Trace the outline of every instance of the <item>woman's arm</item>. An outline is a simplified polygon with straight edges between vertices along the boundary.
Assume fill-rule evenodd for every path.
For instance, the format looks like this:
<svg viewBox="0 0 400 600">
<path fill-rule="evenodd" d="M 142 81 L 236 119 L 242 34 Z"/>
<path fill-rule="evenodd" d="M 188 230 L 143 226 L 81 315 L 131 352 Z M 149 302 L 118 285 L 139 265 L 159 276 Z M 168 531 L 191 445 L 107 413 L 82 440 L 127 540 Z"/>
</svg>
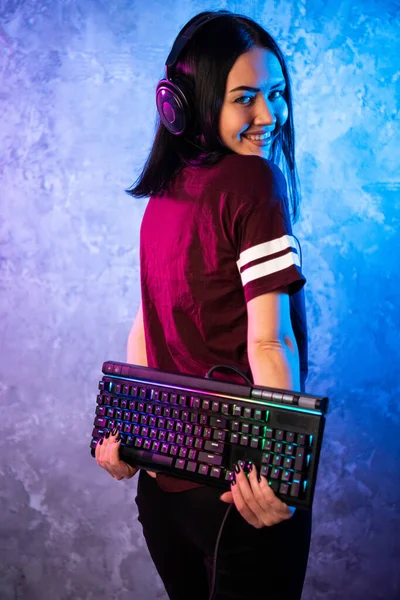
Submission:
<svg viewBox="0 0 400 600">
<path fill-rule="evenodd" d="M 137 314 L 128 337 L 127 348 L 127 363 L 143 366 L 148 366 L 146 351 L 143 319 L 142 304 L 140 304 Z"/>
<path fill-rule="evenodd" d="M 255 297 L 247 303 L 248 321 L 248 357 L 255 384 L 296 391 L 300 391 L 299 360 L 297 345 L 291 323 L 289 297 L 285 288 Z"/>
</svg>

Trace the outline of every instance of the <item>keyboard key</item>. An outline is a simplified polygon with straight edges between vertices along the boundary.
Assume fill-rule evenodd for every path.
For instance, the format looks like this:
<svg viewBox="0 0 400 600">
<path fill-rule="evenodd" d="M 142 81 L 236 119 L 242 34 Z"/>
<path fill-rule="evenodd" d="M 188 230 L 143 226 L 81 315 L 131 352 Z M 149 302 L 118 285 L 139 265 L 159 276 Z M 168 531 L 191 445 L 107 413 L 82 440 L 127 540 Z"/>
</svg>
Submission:
<svg viewBox="0 0 400 600">
<path fill-rule="evenodd" d="M 134 423 L 139 423 L 140 416 L 139 413 L 132 413 L 131 416 L 131 421 Z"/>
<path fill-rule="evenodd" d="M 186 446 L 191 447 L 192 447 L 194 442 L 194 438 L 191 436 L 186 436 L 185 441 Z"/>
<path fill-rule="evenodd" d="M 282 453 L 283 451 L 283 444 L 280 442 L 276 442 L 274 445 L 274 452 L 277 453 Z"/>
<path fill-rule="evenodd" d="M 302 471 L 304 467 L 305 461 L 305 455 L 304 448 L 301 447 L 297 447 L 296 452 L 296 454 L 294 468 L 297 471 Z"/>
<path fill-rule="evenodd" d="M 225 474 L 224 480 L 225 479 L 227 481 L 232 481 L 234 477 L 234 471 L 232 470 L 227 470 Z"/>
<path fill-rule="evenodd" d="M 196 471 L 197 463 L 190 461 L 188 461 L 186 466 L 186 470 L 190 472 L 194 472 Z"/>
<path fill-rule="evenodd" d="M 221 407 L 221 413 L 225 415 L 229 415 L 229 404 L 223 403 Z"/>
<path fill-rule="evenodd" d="M 105 406 L 97 406 L 96 409 L 96 415 L 100 416 L 104 416 L 106 414 L 106 410 L 107 410 Z"/>
<path fill-rule="evenodd" d="M 136 410 L 137 402 L 133 400 L 130 400 L 128 406 L 130 411 L 131 410 Z"/>
<path fill-rule="evenodd" d="M 284 438 L 284 434 L 283 430 L 276 430 L 275 433 L 275 439 L 279 440 L 283 440 Z"/>
<path fill-rule="evenodd" d="M 113 418 L 115 409 L 113 408 L 108 408 L 106 412 L 107 417 L 112 418 Z"/>
<path fill-rule="evenodd" d="M 216 429 L 213 433 L 213 436 L 212 436 L 215 441 L 224 441 L 226 438 L 226 433 L 225 431 Z"/>
<path fill-rule="evenodd" d="M 271 480 L 270 482 L 269 480 L 269 484 L 271 488 L 274 492 L 275 493 L 277 493 L 279 490 L 280 485 L 279 481 L 275 480 Z"/>
<path fill-rule="evenodd" d="M 193 426 L 191 424 L 187 423 L 186 423 L 184 427 L 184 433 L 188 435 L 191 435 L 193 431 Z"/>
<path fill-rule="evenodd" d="M 291 477 L 292 473 L 290 471 L 284 470 L 282 473 L 281 480 L 285 482 L 289 482 L 291 481 Z"/>
<path fill-rule="evenodd" d="M 190 412 L 190 422 L 194 424 L 198 423 L 199 419 L 199 415 L 196 413 L 192 412 L 191 414 Z"/>
<path fill-rule="evenodd" d="M 264 430 L 263 435 L 268 439 L 274 438 L 273 437 L 273 430 L 271 428 L 265 427 Z"/>
<path fill-rule="evenodd" d="M 204 446 L 204 450 L 213 452 L 222 453 L 223 451 L 225 446 L 222 442 L 210 441 L 209 440 L 205 442 Z"/>
<path fill-rule="evenodd" d="M 272 461 L 272 459 L 273 455 L 269 453 L 263 453 L 262 458 L 262 463 L 266 464 L 270 464 Z"/>
<path fill-rule="evenodd" d="M 158 440 L 163 442 L 165 441 L 167 436 L 167 432 L 164 430 L 158 430 L 157 438 Z"/>
<path fill-rule="evenodd" d="M 166 417 L 170 417 L 171 415 L 171 407 L 167 406 L 169 407 L 164 407 L 163 410 L 163 416 Z"/>
<path fill-rule="evenodd" d="M 173 404 L 177 404 L 178 400 L 178 395 L 176 394 L 170 394 L 170 402 Z"/>
<path fill-rule="evenodd" d="M 183 429 L 183 423 L 180 421 L 176 421 L 175 424 L 175 431 L 179 433 L 182 433 Z"/>
<path fill-rule="evenodd" d="M 138 402 L 137 404 L 137 408 L 138 412 L 144 413 L 145 411 L 145 403 L 143 402 Z"/>
<path fill-rule="evenodd" d="M 286 434 L 286 438 L 285 438 L 288 443 L 293 443 L 295 440 L 295 434 L 292 432 L 287 432 Z"/>
<path fill-rule="evenodd" d="M 291 456 L 293 455 L 295 450 L 294 451 L 294 446 L 291 444 L 289 444 L 285 446 L 285 454 L 289 456 Z"/>
<path fill-rule="evenodd" d="M 273 468 L 271 472 L 271 478 L 274 479 L 279 479 L 280 477 L 281 470 L 278 468 Z"/>
<path fill-rule="evenodd" d="M 161 397 L 162 402 L 166 402 L 165 403 L 169 402 L 169 396 L 167 392 L 163 392 L 161 396 Z"/>
<path fill-rule="evenodd" d="M 255 409 L 254 412 L 253 418 L 256 420 L 262 420 L 262 411 L 258 409 Z"/>
<path fill-rule="evenodd" d="M 156 440 L 153 440 L 152 445 L 151 447 L 154 452 L 158 452 L 160 447 L 160 442 Z"/>
<path fill-rule="evenodd" d="M 295 480 L 294 479 L 292 485 L 291 483 L 290 496 L 293 497 L 299 497 L 301 489 L 301 481 L 298 479 Z"/>
<path fill-rule="evenodd" d="M 119 407 L 119 399 L 117 398 L 113 398 L 111 403 L 113 407 L 119 408 L 117 407 Z"/>
<path fill-rule="evenodd" d="M 243 413 L 244 418 L 251 419 L 252 414 L 252 410 L 249 408 L 244 408 Z"/>
<path fill-rule="evenodd" d="M 222 471 L 221 468 L 217 467 L 212 467 L 211 470 L 210 476 L 215 478 L 219 479 Z"/>
<path fill-rule="evenodd" d="M 285 483 L 281 483 L 281 484 L 279 488 L 279 493 L 283 495 L 287 495 L 289 492 L 289 485 Z"/>
<path fill-rule="evenodd" d="M 284 459 L 283 467 L 286 469 L 290 469 L 294 468 L 292 466 L 294 462 L 292 458 L 291 458 L 288 457 Z"/>
<path fill-rule="evenodd" d="M 140 431 L 140 425 L 134 425 L 132 430 L 132 434 L 135 435 L 139 435 Z"/>
<path fill-rule="evenodd" d="M 107 418 L 103 417 L 96 417 L 94 423 L 95 426 L 98 427 L 107 427 Z"/>
<path fill-rule="evenodd" d="M 242 407 L 238 405 L 234 404 L 232 408 L 232 414 L 235 416 L 241 416 L 242 414 Z"/>
<path fill-rule="evenodd" d="M 141 398 L 146 398 L 146 389 L 144 388 L 139 388 L 138 396 Z"/>
<path fill-rule="evenodd" d="M 155 439 L 157 436 L 157 429 L 153 428 L 149 428 L 149 433 L 148 437 L 152 438 L 150 439 Z"/>
<path fill-rule="evenodd" d="M 273 465 L 276 466 L 281 466 L 283 458 L 281 455 L 275 455 L 273 459 Z"/>
<path fill-rule="evenodd" d="M 271 440 L 267 440 L 263 439 L 261 442 L 261 446 L 263 450 L 268 451 L 272 451 L 273 442 Z"/>
<path fill-rule="evenodd" d="M 220 410 L 220 403 L 216 401 L 213 401 L 211 405 L 211 410 L 214 412 L 219 412 Z"/>
<path fill-rule="evenodd" d="M 203 410 L 209 410 L 210 408 L 210 401 L 206 399 L 204 401 L 203 399 L 201 406 Z"/>
<path fill-rule="evenodd" d="M 167 431 L 172 431 L 174 426 L 174 421 L 171 419 L 167 419 L 165 427 Z"/>
<path fill-rule="evenodd" d="M 246 423 L 242 423 L 241 426 L 241 432 L 247 434 L 250 432 L 250 425 Z"/>
<path fill-rule="evenodd" d="M 211 437 L 212 432 L 211 428 L 205 427 L 203 431 L 203 438 L 206 439 L 210 439 Z"/>
<path fill-rule="evenodd" d="M 173 419 L 179 419 L 180 417 L 180 413 L 179 409 L 174 408 L 173 410 L 172 408 L 172 415 L 171 415 Z"/>
<path fill-rule="evenodd" d="M 196 438 L 194 443 L 194 447 L 197 449 L 201 449 L 203 448 L 204 440 L 201 438 Z"/>
<path fill-rule="evenodd" d="M 143 442 L 143 438 L 139 437 L 136 437 L 134 442 L 134 446 L 137 448 L 139 448 L 141 447 Z"/>
<path fill-rule="evenodd" d="M 187 452 L 188 452 L 186 447 L 181 447 L 179 450 L 179 457 L 184 458 L 186 458 L 187 454 Z"/>
<path fill-rule="evenodd" d="M 204 464 L 200 464 L 198 468 L 198 473 L 204 475 L 208 475 L 210 468 L 209 466 Z"/>
<path fill-rule="evenodd" d="M 170 447 L 169 454 L 172 456 L 176 456 L 178 453 L 179 447 L 177 445 L 173 444 Z"/>
<path fill-rule="evenodd" d="M 157 420 L 157 427 L 161 429 L 164 429 L 165 427 L 165 422 L 166 422 L 165 418 L 159 417 Z"/>
<path fill-rule="evenodd" d="M 161 446 L 160 451 L 161 449 L 161 453 L 166 454 L 168 454 L 169 449 L 169 445 L 166 443 L 162 443 Z"/>
<path fill-rule="evenodd" d="M 251 432 L 253 436 L 258 436 L 260 435 L 260 431 L 261 427 L 258 425 L 253 425 L 251 428 Z"/>
<path fill-rule="evenodd" d="M 176 439 L 176 443 L 179 445 L 183 445 L 184 443 L 184 435 L 180 434 L 177 434 Z"/>
<path fill-rule="evenodd" d="M 189 421 L 189 411 L 185 410 L 182 410 L 180 414 L 180 420 L 185 421 Z"/>
<path fill-rule="evenodd" d="M 266 465 L 262 465 L 260 471 L 260 475 L 267 477 L 270 475 L 270 471 L 271 469 L 270 467 Z"/>
<path fill-rule="evenodd" d="M 240 428 L 240 422 L 238 421 L 231 421 L 230 423 L 230 427 L 231 431 L 235 431 L 238 432 Z"/>
<path fill-rule="evenodd" d="M 128 411 L 126 409 L 123 413 L 123 419 L 126 421 L 130 421 L 131 415 L 132 414 Z"/>
<path fill-rule="evenodd" d="M 227 427 L 227 421 L 225 418 L 217 417 L 210 417 L 210 420 L 209 425 L 212 427 L 216 427 L 220 429 L 226 429 Z"/>
<path fill-rule="evenodd" d="M 149 394 L 149 398 L 152 400 L 159 400 L 160 396 L 160 392 L 157 390 L 151 389 Z"/>
<path fill-rule="evenodd" d="M 297 444 L 305 446 L 307 441 L 307 436 L 304 434 L 298 434 L 297 437 L 297 441 L 296 439 Z"/>
<path fill-rule="evenodd" d="M 123 432 L 126 433 L 131 433 L 132 429 L 132 424 L 128 423 L 125 423 L 123 426 Z"/>
<path fill-rule="evenodd" d="M 204 452 L 199 452 L 198 457 L 198 461 L 220 466 L 222 463 L 222 456 L 215 454 L 211 454 Z"/>
<path fill-rule="evenodd" d="M 134 438 L 130 436 L 127 436 L 125 444 L 129 447 L 133 446 L 134 442 Z"/>
<path fill-rule="evenodd" d="M 143 414 L 141 414 L 139 422 L 143 425 L 147 425 L 148 423 L 148 419 L 149 417 L 147 415 Z"/>
<path fill-rule="evenodd" d="M 180 395 L 178 399 L 178 404 L 181 406 L 187 406 L 187 400 L 186 396 L 182 395 Z"/>
<path fill-rule="evenodd" d="M 191 397 L 190 401 L 190 405 L 192 408 L 199 409 L 201 404 L 201 402 L 199 398 L 195 397 Z"/>
<path fill-rule="evenodd" d="M 252 448 L 257 449 L 259 446 L 259 439 L 255 437 L 251 437 L 250 446 Z"/>
<path fill-rule="evenodd" d="M 193 431 L 193 435 L 197 437 L 198 437 L 202 435 L 203 428 L 201 426 L 197 425 L 195 425 Z"/>
<path fill-rule="evenodd" d="M 173 443 L 175 440 L 175 438 L 176 434 L 171 432 L 170 431 L 167 435 L 167 440 L 169 443 Z"/>
<path fill-rule="evenodd" d="M 195 449 L 191 448 L 190 447 L 188 454 L 188 458 L 191 460 L 196 460 L 197 455 L 197 451 Z"/>
<path fill-rule="evenodd" d="M 249 440 L 249 436 L 244 434 L 240 436 L 240 445 L 244 446 L 248 446 Z"/>
<path fill-rule="evenodd" d="M 143 447 L 145 450 L 149 450 L 151 447 L 151 440 L 147 438 L 143 442 Z"/>
<path fill-rule="evenodd" d="M 239 442 L 239 434 L 237 433 L 231 433 L 230 436 L 230 442 L 234 444 L 238 444 Z"/>
<path fill-rule="evenodd" d="M 184 469 L 185 467 L 185 460 L 181 459 L 177 459 L 175 462 L 175 467 L 179 469 Z"/>
<path fill-rule="evenodd" d="M 200 424 L 203 425 L 208 425 L 208 421 L 209 417 L 206 415 L 200 415 Z"/>
<path fill-rule="evenodd" d="M 149 403 L 146 403 L 145 408 L 146 415 L 147 414 L 153 414 L 153 405 Z"/>
</svg>

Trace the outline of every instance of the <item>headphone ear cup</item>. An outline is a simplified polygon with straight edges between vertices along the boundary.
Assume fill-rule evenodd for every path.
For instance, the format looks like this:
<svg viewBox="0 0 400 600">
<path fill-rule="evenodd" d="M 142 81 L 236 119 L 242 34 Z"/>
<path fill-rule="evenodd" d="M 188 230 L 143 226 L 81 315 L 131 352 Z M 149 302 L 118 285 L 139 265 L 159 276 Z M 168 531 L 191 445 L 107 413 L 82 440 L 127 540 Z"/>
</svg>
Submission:
<svg viewBox="0 0 400 600">
<path fill-rule="evenodd" d="M 189 127 L 192 120 L 192 113 L 190 95 L 185 89 L 184 84 L 178 80 L 171 81 L 163 78 L 158 84 L 156 90 L 156 100 L 157 108 L 161 121 L 168 131 L 174 135 L 181 135 L 185 133 Z"/>
</svg>

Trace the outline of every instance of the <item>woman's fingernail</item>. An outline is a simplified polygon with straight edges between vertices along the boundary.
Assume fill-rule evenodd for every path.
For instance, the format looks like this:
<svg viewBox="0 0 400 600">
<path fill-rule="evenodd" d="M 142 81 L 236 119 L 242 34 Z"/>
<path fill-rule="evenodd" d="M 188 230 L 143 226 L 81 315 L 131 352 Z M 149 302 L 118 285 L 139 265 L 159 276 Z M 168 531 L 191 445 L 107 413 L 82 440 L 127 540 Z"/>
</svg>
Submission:
<svg viewBox="0 0 400 600">
<path fill-rule="evenodd" d="M 104 438 L 101 438 L 99 442 L 99 445 L 102 445 L 104 440 Z"/>
<path fill-rule="evenodd" d="M 236 485 L 236 477 L 234 473 L 231 480 L 231 485 Z"/>
<path fill-rule="evenodd" d="M 107 439 L 108 439 L 110 435 L 110 431 L 108 431 L 106 432 L 104 437 Z"/>
<path fill-rule="evenodd" d="M 113 441 L 116 443 L 120 441 L 121 439 L 120 433 L 118 431 L 118 434 L 115 440 Z"/>
<path fill-rule="evenodd" d="M 115 436 L 118 431 L 118 429 L 119 428 L 115 427 L 114 428 L 112 431 L 112 435 Z"/>
<path fill-rule="evenodd" d="M 236 473 L 240 474 L 238 473 L 240 473 L 240 468 L 238 464 L 235 464 L 235 469 Z"/>
<path fill-rule="evenodd" d="M 258 482 L 261 483 L 261 476 L 258 476 Z"/>
<path fill-rule="evenodd" d="M 251 472 L 253 468 L 253 464 L 251 462 L 249 463 L 248 464 L 248 470 L 249 474 Z"/>
</svg>

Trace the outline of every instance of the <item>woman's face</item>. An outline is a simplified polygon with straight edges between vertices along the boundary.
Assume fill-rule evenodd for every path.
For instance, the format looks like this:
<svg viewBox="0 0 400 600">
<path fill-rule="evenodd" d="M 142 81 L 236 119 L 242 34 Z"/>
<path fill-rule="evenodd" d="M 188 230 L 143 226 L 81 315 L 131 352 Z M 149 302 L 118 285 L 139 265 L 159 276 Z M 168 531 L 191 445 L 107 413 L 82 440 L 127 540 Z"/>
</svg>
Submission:
<svg viewBox="0 0 400 600">
<path fill-rule="evenodd" d="M 236 153 L 248 155 L 254 154 L 270 159 L 272 141 L 288 118 L 288 108 L 283 96 L 286 84 L 279 61 L 274 53 L 262 48 L 255 47 L 238 57 L 228 76 L 224 100 L 221 111 L 219 127 L 221 140 L 225 145 Z"/>
</svg>

